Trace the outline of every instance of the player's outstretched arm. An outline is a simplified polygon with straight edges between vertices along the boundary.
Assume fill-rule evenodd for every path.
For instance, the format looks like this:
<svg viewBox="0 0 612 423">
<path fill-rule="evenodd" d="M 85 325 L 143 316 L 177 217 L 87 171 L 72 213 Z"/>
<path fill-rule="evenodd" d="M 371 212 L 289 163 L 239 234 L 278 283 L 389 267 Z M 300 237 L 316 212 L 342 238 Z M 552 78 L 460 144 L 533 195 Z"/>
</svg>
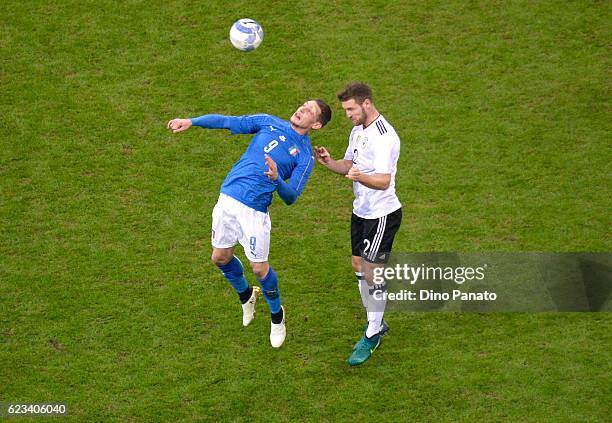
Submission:
<svg viewBox="0 0 612 423">
<path fill-rule="evenodd" d="M 191 119 L 183 119 L 177 118 L 170 120 L 167 124 L 167 128 L 171 130 L 174 133 L 182 132 L 188 129 L 192 126 L 192 122 Z"/>
<path fill-rule="evenodd" d="M 325 147 L 315 147 L 314 151 L 318 162 L 326 167 L 330 170 L 334 172 L 342 175 L 346 175 L 352 166 L 352 162 L 349 160 L 334 160 L 328 151 Z"/>
<path fill-rule="evenodd" d="M 228 129 L 235 133 L 255 133 L 257 126 L 247 117 L 240 117 L 228 116 L 217 114 L 208 114 L 188 119 L 174 119 L 168 122 L 167 127 L 175 133 L 184 131 L 193 126 L 196 126 L 209 129 Z"/>
</svg>

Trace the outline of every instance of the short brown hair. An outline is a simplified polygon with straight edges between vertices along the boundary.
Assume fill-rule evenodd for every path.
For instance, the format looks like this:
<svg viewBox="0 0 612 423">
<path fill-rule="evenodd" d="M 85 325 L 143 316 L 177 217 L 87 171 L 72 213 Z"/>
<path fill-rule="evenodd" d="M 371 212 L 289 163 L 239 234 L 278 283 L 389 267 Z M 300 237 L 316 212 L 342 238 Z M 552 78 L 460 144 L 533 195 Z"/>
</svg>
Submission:
<svg viewBox="0 0 612 423">
<path fill-rule="evenodd" d="M 315 99 L 314 101 L 316 102 L 319 107 L 321 111 L 318 121 L 322 124 L 322 128 L 324 126 L 331 120 L 332 114 L 331 108 L 322 100 L 320 99 Z"/>
<path fill-rule="evenodd" d="M 353 82 L 348 85 L 342 90 L 337 93 L 337 98 L 342 102 L 354 99 L 357 103 L 362 104 L 366 99 L 370 99 L 372 102 L 372 91 L 370 87 L 366 84 L 361 82 Z"/>
</svg>

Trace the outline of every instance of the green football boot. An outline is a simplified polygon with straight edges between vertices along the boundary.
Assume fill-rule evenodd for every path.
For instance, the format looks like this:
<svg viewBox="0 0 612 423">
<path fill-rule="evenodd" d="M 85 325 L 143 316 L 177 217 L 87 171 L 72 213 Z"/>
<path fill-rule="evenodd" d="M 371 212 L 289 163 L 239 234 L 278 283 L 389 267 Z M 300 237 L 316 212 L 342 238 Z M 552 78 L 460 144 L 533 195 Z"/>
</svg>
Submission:
<svg viewBox="0 0 612 423">
<path fill-rule="evenodd" d="M 372 354 L 381 343 L 382 339 L 379 333 L 371 338 L 367 338 L 364 334 L 360 340 L 356 345 L 356 347 L 351 355 L 348 359 L 348 364 L 352 366 L 357 366 L 362 364 L 370 358 Z"/>
<path fill-rule="evenodd" d="M 383 337 L 389 332 L 389 327 L 385 320 L 383 319 L 380 330 L 379 334 L 382 338 Z M 357 349 L 360 344 L 365 337 L 365 333 L 368 327 L 368 323 L 366 323 L 363 329 L 364 333 L 364 337 L 363 337 L 358 341 L 357 341 L 353 347 L 353 350 Z"/>
</svg>

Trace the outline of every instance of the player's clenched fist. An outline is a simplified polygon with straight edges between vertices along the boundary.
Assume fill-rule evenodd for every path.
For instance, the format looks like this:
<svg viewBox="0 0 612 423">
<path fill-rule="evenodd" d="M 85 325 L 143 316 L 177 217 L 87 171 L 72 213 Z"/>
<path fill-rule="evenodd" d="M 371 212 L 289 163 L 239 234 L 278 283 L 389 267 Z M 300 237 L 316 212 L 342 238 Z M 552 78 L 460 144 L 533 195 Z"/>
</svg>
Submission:
<svg viewBox="0 0 612 423">
<path fill-rule="evenodd" d="M 192 126 L 192 122 L 191 119 L 174 119 L 169 121 L 167 125 L 168 129 L 172 130 L 173 133 L 176 133 L 184 131 L 188 129 Z"/>
<path fill-rule="evenodd" d="M 352 180 L 355 181 L 359 181 L 362 174 L 362 172 L 355 166 L 354 166 L 350 168 L 346 176 L 347 178 Z"/>
</svg>

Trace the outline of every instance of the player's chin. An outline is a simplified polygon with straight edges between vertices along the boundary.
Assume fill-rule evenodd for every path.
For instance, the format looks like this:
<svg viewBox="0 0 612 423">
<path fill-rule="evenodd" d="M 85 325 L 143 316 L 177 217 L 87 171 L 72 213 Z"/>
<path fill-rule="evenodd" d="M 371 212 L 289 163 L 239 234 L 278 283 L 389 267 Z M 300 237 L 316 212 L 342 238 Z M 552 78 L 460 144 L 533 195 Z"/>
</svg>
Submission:
<svg viewBox="0 0 612 423">
<path fill-rule="evenodd" d="M 305 130 L 303 129 L 311 129 L 311 128 L 303 124 L 305 123 L 302 122 L 292 122 L 295 127 Z"/>
</svg>

